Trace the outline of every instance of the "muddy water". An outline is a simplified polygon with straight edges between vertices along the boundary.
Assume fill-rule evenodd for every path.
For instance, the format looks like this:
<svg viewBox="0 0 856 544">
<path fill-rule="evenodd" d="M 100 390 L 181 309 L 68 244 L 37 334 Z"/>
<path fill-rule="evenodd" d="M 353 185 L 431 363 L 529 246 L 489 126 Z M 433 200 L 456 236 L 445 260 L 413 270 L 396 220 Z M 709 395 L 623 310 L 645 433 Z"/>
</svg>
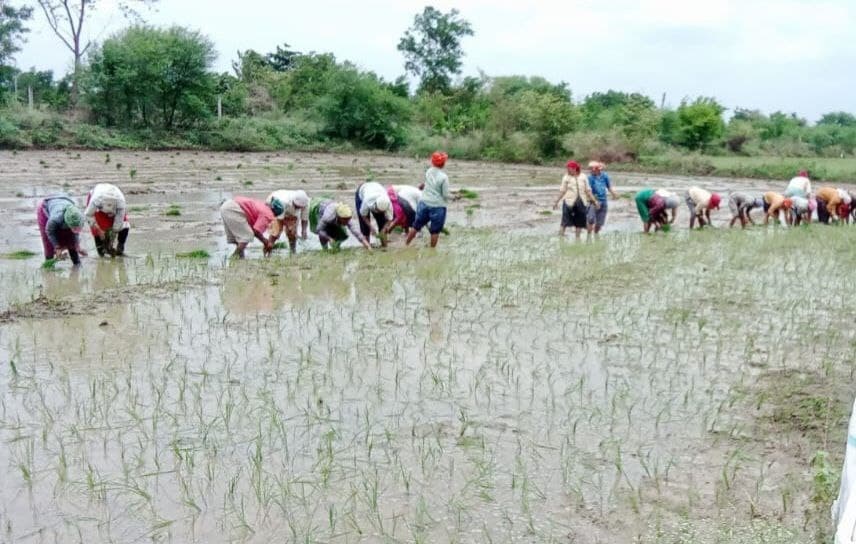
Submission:
<svg viewBox="0 0 856 544">
<path fill-rule="evenodd" d="M 139 254 L 187 251 L 200 248 L 223 255 L 226 250 L 217 207 L 223 199 L 238 194 L 263 198 L 273 189 L 302 188 L 312 196 L 328 195 L 352 204 L 354 188 L 369 178 L 385 184 L 419 184 L 424 174 L 424 161 L 379 155 L 357 155 L 290 153 L 122 152 L 35 152 L 17 153 L 0 151 L 0 253 L 20 249 L 41 250 L 33 211 L 40 197 L 59 191 L 69 192 L 83 204 L 86 192 L 97 182 L 115 183 L 126 192 L 133 227 L 132 252 Z M 451 162 L 448 168 L 453 188 L 467 187 L 477 192 L 478 199 L 459 199 L 450 206 L 449 221 L 452 230 L 469 226 L 505 229 L 520 233 L 550 234 L 557 230 L 560 214 L 551 209 L 562 173 L 561 169 L 523 165 L 503 165 L 475 162 Z M 695 179 L 615 173 L 611 175 L 618 191 L 629 195 L 642 187 L 653 186 L 682 191 L 692 184 L 723 192 L 731 190 L 765 190 L 776 185 L 753 180 Z M 633 232 L 640 228 L 632 199 L 624 198 L 611 202 L 606 232 Z M 726 209 L 715 215 L 715 225 L 726 225 L 729 215 Z M 164 214 L 171 205 L 179 205 L 181 216 L 168 216 Z M 680 226 L 685 226 L 686 215 L 681 208 Z M 305 249 L 317 249 L 317 238 Z M 86 246 L 95 249 L 87 236 Z"/>
<path fill-rule="evenodd" d="M 34 199 L 13 196 L 12 171 L 27 178 L 29 196 L 67 187 L 78 196 L 94 179 L 136 187 L 132 258 L 114 262 L 89 259 L 80 270 L 41 271 L 38 259 L 0 262 L 0 301 L 14 310 L 0 328 L 0 475 L 0 510 L 4 539 L 40 541 L 390 541 L 652 541 L 687 519 L 700 523 L 751 523 L 755 512 L 779 522 L 799 540 L 809 491 L 799 453 L 774 452 L 769 441 L 747 440 L 753 419 L 734 407 L 740 386 L 754 381 L 760 369 L 846 365 L 853 331 L 832 337 L 812 356 L 801 339 L 809 328 L 850 331 L 852 313 L 831 314 L 812 302 L 794 320 L 744 319 L 746 306 L 767 310 L 786 293 L 817 292 L 833 277 L 851 294 L 856 286 L 833 260 L 794 262 L 789 253 L 755 262 L 772 235 L 708 237 L 704 246 L 679 233 L 682 243 L 618 233 L 592 245 L 563 244 L 551 237 L 557 218 L 540 214 L 553 200 L 552 170 L 511 166 L 482 179 L 484 165 L 462 164 L 460 178 L 480 193 L 480 209 L 460 200 L 453 205 L 451 234 L 437 253 L 416 249 L 365 254 L 361 251 L 226 264 L 215 206 L 239 181 L 254 181 L 240 192 L 260 196 L 290 180 L 349 199 L 353 189 L 336 189 L 339 178 L 353 184 L 369 169 L 377 180 L 397 182 L 419 174 L 419 163 L 382 157 L 155 154 L 103 154 L 2 156 L 4 243 L 10 250 L 39 245 L 28 216 Z M 614 205 L 611 229 L 632 228 L 629 200 Z M 214 258 L 197 263 L 170 256 L 181 249 L 209 248 Z M 120 181 L 114 163 L 141 165 L 133 182 Z M 619 190 L 650 183 L 646 179 L 619 176 Z M 162 215 L 172 202 L 182 205 L 180 218 Z M 785 485 L 793 486 L 789 507 L 781 508 Z"/>
</svg>

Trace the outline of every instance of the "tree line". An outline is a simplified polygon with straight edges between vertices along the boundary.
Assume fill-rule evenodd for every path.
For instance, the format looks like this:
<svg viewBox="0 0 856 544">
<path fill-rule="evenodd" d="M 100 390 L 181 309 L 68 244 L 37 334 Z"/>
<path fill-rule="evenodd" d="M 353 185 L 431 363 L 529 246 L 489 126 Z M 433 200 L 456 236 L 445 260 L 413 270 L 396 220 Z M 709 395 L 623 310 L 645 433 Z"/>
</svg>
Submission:
<svg viewBox="0 0 856 544">
<path fill-rule="evenodd" d="M 461 77 L 464 39 L 475 34 L 472 25 L 454 9 L 446 13 L 429 6 L 416 15 L 397 45 L 404 59 L 405 74 L 391 82 L 329 53 L 301 52 L 284 43 L 270 52 L 238 51 L 230 72 L 217 74 L 212 68 L 217 57 L 212 40 L 200 32 L 181 27 L 159 28 L 137 22 L 96 45 L 81 42 L 81 27 L 94 0 L 76 0 L 77 11 L 67 10 L 70 0 L 37 1 L 43 15 L 74 57 L 74 71 L 56 80 L 51 71 L 19 70 L 11 61 L 20 48 L 35 6 L 0 6 L 0 147 L 57 146 L 71 132 L 79 145 L 108 146 L 126 142 L 149 145 L 189 145 L 242 150 L 342 146 L 423 152 L 442 146 L 458 157 L 539 162 L 570 154 L 600 158 L 615 163 L 678 150 L 715 154 L 852 157 L 856 148 L 856 118 L 847 112 L 830 112 L 814 125 L 792 113 L 737 109 L 726 118 L 726 109 L 713 97 L 685 98 L 676 108 L 668 107 L 640 94 L 607 89 L 575 100 L 568 82 L 555 83 L 538 76 L 495 76 Z M 31 97 L 41 117 L 23 112 Z M 70 121 L 69 111 L 85 123 Z"/>
</svg>

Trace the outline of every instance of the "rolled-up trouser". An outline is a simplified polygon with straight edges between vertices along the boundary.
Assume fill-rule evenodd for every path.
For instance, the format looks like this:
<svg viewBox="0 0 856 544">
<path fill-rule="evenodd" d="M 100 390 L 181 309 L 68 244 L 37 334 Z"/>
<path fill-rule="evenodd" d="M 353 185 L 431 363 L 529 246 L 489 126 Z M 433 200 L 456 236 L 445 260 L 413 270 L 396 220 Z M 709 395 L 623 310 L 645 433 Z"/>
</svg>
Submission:
<svg viewBox="0 0 856 544">
<path fill-rule="evenodd" d="M 230 199 L 224 202 L 220 208 L 220 213 L 224 226 L 227 242 L 231 244 L 249 244 L 256 237 L 249 223 L 245 214 L 238 204 L 234 200 Z"/>
</svg>

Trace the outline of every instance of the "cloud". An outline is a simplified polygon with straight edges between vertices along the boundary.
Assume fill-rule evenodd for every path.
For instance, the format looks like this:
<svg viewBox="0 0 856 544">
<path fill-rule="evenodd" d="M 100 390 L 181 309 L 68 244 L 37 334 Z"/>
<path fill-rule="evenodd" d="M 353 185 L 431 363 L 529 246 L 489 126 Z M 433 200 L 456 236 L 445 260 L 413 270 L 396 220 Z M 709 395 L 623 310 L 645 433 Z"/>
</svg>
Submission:
<svg viewBox="0 0 856 544">
<path fill-rule="evenodd" d="M 464 71 L 475 76 L 481 68 L 491 75 L 520 74 L 544 76 L 554 81 L 568 81 L 576 97 L 609 89 L 645 92 L 658 100 L 663 91 L 674 104 L 684 96 L 716 96 L 729 105 L 795 111 L 812 118 L 832 109 L 852 109 L 849 90 L 856 85 L 856 77 L 850 69 L 856 59 L 856 43 L 849 28 L 856 19 L 856 3 L 851 0 L 721 0 L 705 3 L 671 0 L 591 0 L 559 1 L 533 0 L 437 0 L 429 3 L 444 11 L 455 8 L 473 25 L 476 35 L 464 39 Z M 396 48 L 400 36 L 426 4 L 425 0 L 364 0 L 358 3 L 335 0 L 316 0 L 301 3 L 270 0 L 241 0 L 239 12 L 232 1 L 184 0 L 180 2 L 160 2 L 150 21 L 157 25 L 179 24 L 202 30 L 214 41 L 221 55 L 216 68 L 227 71 L 236 51 L 250 48 L 265 52 L 284 42 L 301 51 L 328 51 L 390 79 L 403 73 L 403 60 Z M 69 52 L 62 49 L 36 13 L 29 45 L 19 57 L 19 64 L 64 71 L 70 66 Z M 100 19 L 91 28 L 107 25 L 114 32 L 123 22 L 110 0 L 104 0 L 95 16 Z"/>
</svg>

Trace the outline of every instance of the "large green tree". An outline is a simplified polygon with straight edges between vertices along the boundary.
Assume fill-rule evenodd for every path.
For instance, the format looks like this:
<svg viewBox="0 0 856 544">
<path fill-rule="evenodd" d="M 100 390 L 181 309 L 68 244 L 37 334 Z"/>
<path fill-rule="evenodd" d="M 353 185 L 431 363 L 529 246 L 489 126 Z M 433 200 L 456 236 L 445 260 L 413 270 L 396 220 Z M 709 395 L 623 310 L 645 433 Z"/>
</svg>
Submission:
<svg viewBox="0 0 856 544">
<path fill-rule="evenodd" d="M 36 0 L 49 26 L 62 43 L 73 55 L 73 65 L 71 95 L 72 104 L 76 105 L 78 97 L 78 89 L 79 79 L 83 57 L 92 45 L 91 41 L 84 41 L 84 33 L 87 21 L 91 15 L 99 6 L 99 0 Z M 139 15 L 135 9 L 136 6 L 156 3 L 158 0 L 118 0 L 113 3 L 126 15 L 139 20 Z"/>
<path fill-rule="evenodd" d="M 451 88 L 452 76 L 460 73 L 464 54 L 460 43 L 464 37 L 475 35 L 469 22 L 459 16 L 459 12 L 455 8 L 446 14 L 430 6 L 426 6 L 422 13 L 416 15 L 412 26 L 405 32 L 398 45 L 398 50 L 402 52 L 405 58 L 405 70 L 420 79 L 419 92 L 438 92 L 445 93 Z"/>
<path fill-rule="evenodd" d="M 197 32 L 180 27 L 161 29 L 144 26 L 131 27 L 108 39 L 93 55 L 89 70 L 87 99 L 97 119 L 105 125 L 130 127 L 137 126 L 170 129 L 192 125 L 210 116 L 213 108 L 216 80 L 209 70 L 215 58 L 214 46 L 209 39 Z"/>
<path fill-rule="evenodd" d="M 24 25 L 26 20 L 30 18 L 32 12 L 32 8 L 26 7 L 17 8 L 0 1 L 0 66 L 6 65 L 14 54 L 20 50 L 20 44 L 23 36 L 28 30 Z"/>
<path fill-rule="evenodd" d="M 700 97 L 691 102 L 684 100 L 677 110 L 677 143 L 690 149 L 701 150 L 723 135 L 725 127 L 722 115 L 726 109 L 712 98 Z"/>
</svg>

